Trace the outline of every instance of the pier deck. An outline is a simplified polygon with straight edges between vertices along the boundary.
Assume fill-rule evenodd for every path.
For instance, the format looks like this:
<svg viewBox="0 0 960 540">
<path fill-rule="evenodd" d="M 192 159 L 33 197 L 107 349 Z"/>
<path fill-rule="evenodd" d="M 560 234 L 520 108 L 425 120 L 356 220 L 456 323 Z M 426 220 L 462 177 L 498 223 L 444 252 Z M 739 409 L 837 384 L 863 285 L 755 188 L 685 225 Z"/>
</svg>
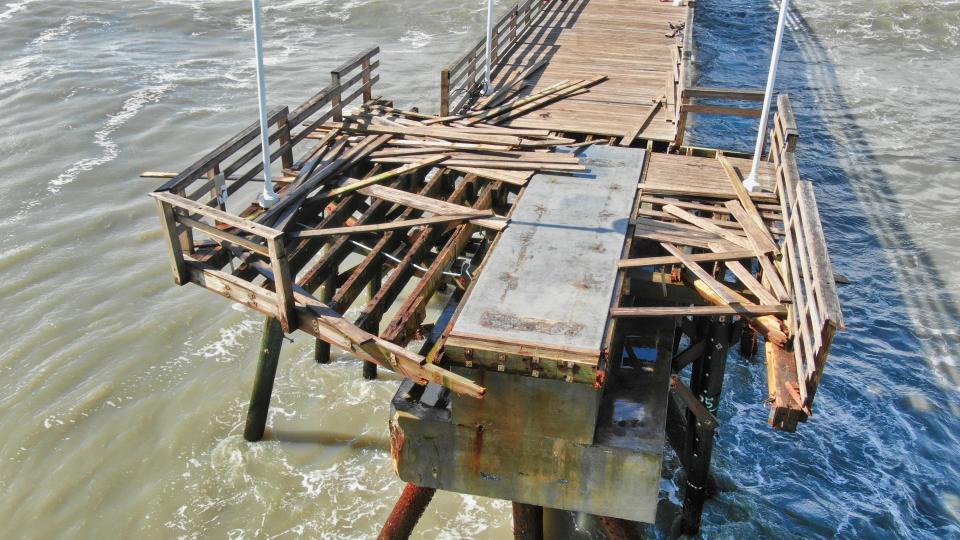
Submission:
<svg viewBox="0 0 960 540">
<path fill-rule="evenodd" d="M 606 74 L 608 79 L 587 93 L 548 105 L 536 112 L 510 121 L 508 126 L 546 128 L 554 131 L 622 137 L 636 129 L 640 138 L 665 141 L 673 140 L 675 129 L 675 86 L 679 79 L 680 48 L 670 26 L 683 27 L 692 11 L 687 5 L 678 7 L 656 0 L 625 2 L 618 0 L 581 0 L 554 3 L 508 56 L 502 59 L 495 81 L 506 80 L 541 60 L 549 62 L 521 95 L 529 95 L 563 80 L 587 78 L 597 74 Z M 648 118 L 648 112 L 658 98 L 663 101 Z"/>
<path fill-rule="evenodd" d="M 329 363 L 332 345 L 363 360 L 365 378 L 389 368 L 407 379 L 391 404 L 391 449 L 398 474 L 418 493 L 437 488 L 504 498 L 521 505 L 540 505 L 650 522 L 656 510 L 664 435 L 687 472 L 683 496 L 683 531 L 696 532 L 704 500 L 727 353 L 736 342 L 750 356 L 764 339 L 771 426 L 790 432 L 810 416 L 833 336 L 844 327 L 812 185 L 800 178 L 795 156 L 799 133 L 787 96 L 779 95 L 760 175 L 761 191 L 747 193 L 741 184 L 752 157 L 682 144 L 688 114 L 760 115 L 756 108 L 695 103 L 697 99 L 757 101 L 758 91 L 690 86 L 693 2 L 679 8 L 656 0 L 523 1 L 494 25 L 494 94 L 480 96 L 483 39 L 441 73 L 440 116 L 396 109 L 389 100 L 374 97 L 379 49 L 367 50 L 331 72 L 331 83 L 294 110 L 279 106 L 267 115 L 279 202 L 267 209 L 256 202 L 262 177 L 257 122 L 179 172 L 152 174 L 169 180 L 154 192 L 171 270 L 178 284 L 194 283 L 267 316 L 245 438 L 256 441 L 263 435 L 282 334 L 299 330 L 317 337 L 316 361 Z M 453 291 L 441 315 L 428 317 L 427 305 L 443 291 Z"/>
</svg>

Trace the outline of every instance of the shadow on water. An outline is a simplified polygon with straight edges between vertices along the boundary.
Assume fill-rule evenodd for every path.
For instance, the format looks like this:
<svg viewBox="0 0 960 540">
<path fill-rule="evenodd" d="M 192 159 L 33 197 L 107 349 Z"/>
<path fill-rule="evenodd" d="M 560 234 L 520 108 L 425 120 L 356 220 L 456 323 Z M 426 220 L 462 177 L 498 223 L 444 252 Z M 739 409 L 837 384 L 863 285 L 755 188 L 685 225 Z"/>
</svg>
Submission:
<svg viewBox="0 0 960 540">
<path fill-rule="evenodd" d="M 840 291 L 848 331 L 836 339 L 812 418 L 793 435 L 774 432 L 764 424 L 765 373 L 762 365 L 739 358 L 729 364 L 726 379 L 727 396 L 720 413 L 722 423 L 714 463 L 721 485 L 726 486 L 705 508 L 703 536 L 792 537 L 942 537 L 960 534 L 959 461 L 955 452 L 960 426 L 957 392 L 960 379 L 951 357 L 960 347 L 955 329 L 960 323 L 960 309 L 931 257 L 907 228 L 903 209 L 870 144 L 870 134 L 856 121 L 842 92 L 841 82 L 821 42 L 801 14 L 792 10 L 777 86 L 791 96 L 801 133 L 797 156 L 802 176 L 814 182 L 834 267 L 855 282 Z M 764 84 L 778 6 L 759 7 L 745 0 L 726 2 L 698 1 L 696 59 L 699 85 L 759 88 Z M 751 152 L 757 124 L 747 118 L 698 117 L 692 127 L 692 141 L 701 146 L 721 146 Z"/>
<path fill-rule="evenodd" d="M 385 452 L 389 451 L 389 441 L 381 435 L 360 435 L 344 433 L 338 433 L 322 430 L 275 430 L 269 427 L 264 434 L 263 441 L 275 441 L 293 444 L 304 444 L 337 447 L 346 447 L 352 449 L 371 449 Z"/>
</svg>

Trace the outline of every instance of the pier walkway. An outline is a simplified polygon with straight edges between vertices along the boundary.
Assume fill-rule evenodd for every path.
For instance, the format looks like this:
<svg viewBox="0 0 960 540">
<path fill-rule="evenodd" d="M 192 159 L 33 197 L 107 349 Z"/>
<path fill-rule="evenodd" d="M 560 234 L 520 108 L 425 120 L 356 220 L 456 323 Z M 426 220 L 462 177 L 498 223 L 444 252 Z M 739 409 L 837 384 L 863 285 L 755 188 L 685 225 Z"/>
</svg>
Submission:
<svg viewBox="0 0 960 540">
<path fill-rule="evenodd" d="M 391 451 L 398 475 L 410 484 L 383 531 L 386 537 L 404 537 L 436 488 L 513 500 L 518 527 L 540 507 L 588 512 L 606 517 L 605 528 L 622 520 L 652 522 L 657 512 L 663 443 L 667 439 L 686 472 L 680 528 L 695 533 L 704 503 L 727 354 L 738 343 L 746 356 L 765 351 L 771 427 L 790 432 L 810 416 L 834 334 L 844 327 L 812 185 L 801 178 L 795 159 L 799 133 L 787 96 L 778 95 L 756 193 L 742 187 L 752 156 L 684 144 L 688 114 L 758 115 L 756 90 L 695 87 L 690 82 L 694 2 L 678 6 L 656 0 L 524 0 L 495 23 L 493 92 L 482 96 L 483 39 L 441 72 L 440 115 L 401 110 L 375 95 L 379 48 L 368 49 L 331 72 L 331 83 L 296 108 L 278 107 L 267 115 L 279 202 L 265 209 L 257 199 L 263 181 L 257 122 L 178 173 L 150 173 L 169 180 L 154 192 L 175 282 L 193 283 L 266 315 L 263 344 L 244 437 L 254 442 L 263 435 L 282 334 L 300 330 L 317 338 L 316 362 L 329 363 L 332 345 L 364 361 L 363 376 L 373 378 L 381 367 L 406 378 L 391 406 Z M 429 307 L 438 298 L 445 306 L 439 313 Z"/>
</svg>

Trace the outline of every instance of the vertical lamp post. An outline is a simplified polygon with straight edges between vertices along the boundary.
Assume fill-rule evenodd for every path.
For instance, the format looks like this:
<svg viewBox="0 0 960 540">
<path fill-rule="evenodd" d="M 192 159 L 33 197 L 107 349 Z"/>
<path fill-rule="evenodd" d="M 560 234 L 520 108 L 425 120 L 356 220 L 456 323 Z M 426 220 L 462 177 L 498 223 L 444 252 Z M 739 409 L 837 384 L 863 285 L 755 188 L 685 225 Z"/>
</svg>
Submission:
<svg viewBox="0 0 960 540">
<path fill-rule="evenodd" d="M 492 90 L 491 80 L 492 58 L 492 33 L 493 23 L 492 19 L 493 11 L 493 0 L 487 0 L 487 15 L 486 38 L 485 65 L 485 70 L 483 91 L 484 95 L 489 95 Z"/>
<path fill-rule="evenodd" d="M 263 191 L 260 197 L 260 204 L 265 208 L 269 208 L 280 199 L 275 192 L 273 186 L 271 168 L 269 129 L 267 121 L 267 102 L 265 84 L 261 25 L 260 4 L 259 0 L 252 0 L 255 46 L 257 65 L 257 82 L 260 123 L 263 170 L 264 180 Z"/>
<path fill-rule="evenodd" d="M 760 187 L 757 179 L 761 155 L 764 143 L 773 89 L 774 88 L 786 16 L 790 0 L 781 0 L 781 4 L 778 22 L 768 75 L 760 122 L 752 166 L 749 176 L 744 180 L 743 184 L 748 190 L 752 191 Z"/>
</svg>

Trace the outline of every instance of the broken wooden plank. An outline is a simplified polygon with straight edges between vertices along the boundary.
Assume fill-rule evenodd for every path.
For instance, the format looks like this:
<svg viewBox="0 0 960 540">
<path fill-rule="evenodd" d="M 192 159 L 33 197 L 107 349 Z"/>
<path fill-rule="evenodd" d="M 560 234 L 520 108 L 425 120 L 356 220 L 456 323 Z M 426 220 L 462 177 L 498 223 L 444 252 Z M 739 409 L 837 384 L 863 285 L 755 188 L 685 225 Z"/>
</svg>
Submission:
<svg viewBox="0 0 960 540">
<path fill-rule="evenodd" d="M 348 183 L 336 188 L 318 194 L 312 198 L 328 198 L 352 192 L 362 188 L 400 175 L 409 173 L 419 169 L 433 165 L 446 159 L 446 156 L 435 156 L 402 166 L 361 180 L 357 179 L 348 179 Z"/>
<path fill-rule="evenodd" d="M 474 214 L 472 208 L 439 200 L 380 185 L 375 184 L 360 189 L 359 193 L 391 202 L 441 215 L 451 215 Z M 503 230 L 507 225 L 507 219 L 501 216 L 495 216 L 491 218 L 478 219 L 473 221 L 477 225 L 497 231 Z"/>
<path fill-rule="evenodd" d="M 759 235 L 762 239 L 761 247 L 768 252 L 771 251 L 779 255 L 779 249 L 769 233 L 758 209 L 753 200 L 753 196 L 743 185 L 743 181 L 733 166 L 722 152 L 717 151 L 716 158 L 720 163 L 743 208 L 747 211 L 753 221 L 759 229 Z M 746 229 L 747 225 L 742 223 Z"/>
<path fill-rule="evenodd" d="M 348 124 L 338 125 L 333 123 L 333 127 L 341 127 L 345 130 L 350 131 L 392 135 L 408 135 L 439 138 L 454 141 L 497 144 L 511 146 L 519 146 L 522 140 L 517 136 L 513 136 L 475 133 L 467 130 L 447 127 L 433 126 L 416 127 L 410 126 L 391 126 Z"/>
<path fill-rule="evenodd" d="M 698 262 L 712 262 L 734 260 L 750 258 L 754 257 L 753 251 L 749 250 L 737 250 L 733 251 L 722 251 L 713 253 L 695 254 L 686 255 L 690 260 Z M 677 264 L 682 264 L 679 258 L 672 256 L 660 256 L 656 257 L 651 257 L 624 259 L 618 262 L 618 268 L 624 269 Z"/>
<path fill-rule="evenodd" d="M 751 245 L 748 239 L 742 237 L 728 230 L 713 224 L 710 220 L 696 216 L 672 204 L 668 204 L 663 206 L 664 211 L 676 217 L 727 240 L 744 248 L 750 249 Z"/>
<path fill-rule="evenodd" d="M 307 230 L 291 233 L 290 236 L 295 238 L 312 237 L 333 236 L 343 234 L 358 234 L 410 228 L 419 226 L 457 223 L 489 217 L 495 214 L 491 211 L 468 214 L 458 214 L 442 215 L 378 224 L 360 225 L 322 229 Z"/>
<path fill-rule="evenodd" d="M 666 96 L 662 95 L 655 99 L 653 104 L 648 109 L 642 118 L 641 122 L 624 136 L 619 143 L 620 146 L 630 146 L 656 114 L 657 110 L 663 102 Z"/>
<path fill-rule="evenodd" d="M 697 278 L 703 282 L 718 296 L 727 304 L 735 304 L 740 303 L 736 293 L 721 283 L 711 274 L 705 270 L 696 262 L 690 259 L 688 255 L 675 246 L 665 242 L 661 242 L 661 246 L 672 255 L 680 260 L 683 265 L 694 274 Z"/>
<path fill-rule="evenodd" d="M 448 166 L 448 169 L 466 174 L 473 174 L 479 177 L 491 180 L 500 181 L 514 185 L 523 186 L 528 182 L 533 173 L 532 171 L 505 170 L 501 169 L 452 166 Z"/>
<path fill-rule="evenodd" d="M 782 304 L 764 305 L 750 305 L 735 304 L 727 306 L 689 306 L 667 307 L 658 306 L 624 307 L 612 308 L 609 315 L 613 318 L 658 317 L 666 317 L 739 315 L 753 317 L 767 315 L 786 315 L 786 308 Z"/>
</svg>

